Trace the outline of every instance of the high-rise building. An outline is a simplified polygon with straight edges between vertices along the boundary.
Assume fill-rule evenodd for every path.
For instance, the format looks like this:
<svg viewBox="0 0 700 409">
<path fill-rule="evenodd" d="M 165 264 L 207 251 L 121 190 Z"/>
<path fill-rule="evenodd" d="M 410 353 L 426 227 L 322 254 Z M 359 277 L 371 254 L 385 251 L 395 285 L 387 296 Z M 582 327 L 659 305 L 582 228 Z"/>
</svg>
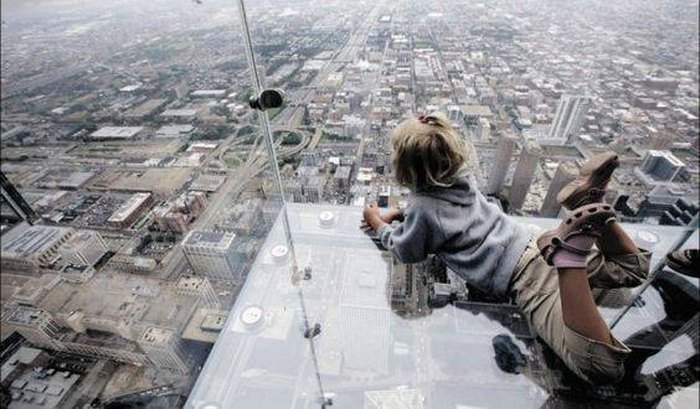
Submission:
<svg viewBox="0 0 700 409">
<path fill-rule="evenodd" d="M 302 175 L 295 175 L 292 179 L 288 180 L 284 187 L 284 194 L 288 201 L 292 201 L 298 203 L 320 203 L 323 196 L 326 180 L 316 172 L 308 176 Z"/>
<path fill-rule="evenodd" d="M 197 297 L 209 307 L 220 308 L 220 303 L 216 294 L 210 282 L 206 277 L 198 276 L 181 276 L 176 283 L 176 289 L 179 294 L 187 295 Z"/>
<path fill-rule="evenodd" d="M 0 172 L 0 193 L 2 200 L 9 204 L 10 207 L 21 219 L 31 223 L 38 218 L 38 217 L 34 211 L 24 199 L 11 182 L 7 178 L 4 173 Z"/>
<path fill-rule="evenodd" d="M 509 201 L 512 209 L 521 209 L 534 178 L 535 173 L 541 154 L 541 149 L 538 143 L 533 140 L 527 140 L 523 147 L 515 171 L 508 196 Z"/>
<path fill-rule="evenodd" d="M 58 321 L 48 312 L 40 309 L 29 307 L 20 306 L 10 310 L 4 310 L 2 319 L 3 325 L 9 331 L 13 330 L 19 333 L 33 345 L 47 348 L 55 350 L 59 350 L 63 349 L 61 342 L 56 339 L 62 328 Z"/>
<path fill-rule="evenodd" d="M 156 225 L 160 231 L 168 231 L 185 232 L 189 223 L 201 213 L 207 205 L 206 195 L 202 192 L 188 192 L 183 194 L 175 200 L 164 204 L 156 209 L 154 213 Z"/>
<path fill-rule="evenodd" d="M 562 188 L 575 179 L 578 173 L 578 169 L 573 162 L 567 161 L 559 164 L 551 181 L 542 205 L 540 211 L 540 215 L 546 217 L 556 217 L 561 209 L 561 205 L 557 201 L 557 194 Z"/>
<path fill-rule="evenodd" d="M 185 374 L 189 370 L 188 355 L 179 337 L 174 331 L 165 328 L 149 327 L 144 330 L 137 342 L 151 362 L 157 366 L 173 369 Z"/>
<path fill-rule="evenodd" d="M 384 208 L 389 207 L 389 201 L 391 194 L 391 187 L 389 186 L 383 186 L 378 196 L 378 206 Z"/>
<path fill-rule="evenodd" d="M 28 307 L 17 307 L 13 310 L 4 310 L 2 316 L 3 328 L 16 331 L 33 345 L 56 351 L 68 352 L 74 354 L 115 360 L 128 363 L 144 365 L 153 364 L 164 367 L 172 368 L 173 364 L 169 361 L 158 361 L 152 360 L 141 352 L 136 344 L 118 337 L 101 339 L 92 338 L 86 342 L 82 334 L 89 326 L 83 323 L 84 314 L 76 310 L 70 317 L 56 318 L 50 313 L 40 309 Z"/>
<path fill-rule="evenodd" d="M 586 114 L 591 104 L 591 99 L 585 96 L 563 95 L 562 94 L 550 132 L 546 140 L 539 140 L 540 143 L 559 145 L 565 144 L 573 138 L 577 137 Z"/>
<path fill-rule="evenodd" d="M 511 135 L 502 135 L 498 143 L 496 155 L 488 180 L 487 193 L 490 194 L 496 194 L 500 193 L 503 187 L 506 175 L 508 171 L 515 146 L 517 141 L 515 137 Z"/>
<path fill-rule="evenodd" d="M 677 185 L 670 183 L 658 183 L 650 192 L 646 194 L 644 199 L 639 205 L 636 217 L 652 217 L 659 218 L 661 224 L 668 225 L 685 225 L 691 222 L 692 218 L 698 214 L 699 208 L 697 200 L 697 196 L 693 194 L 693 190 L 688 190 L 681 188 Z"/>
<path fill-rule="evenodd" d="M 338 166 L 335 173 L 334 178 L 334 183 L 336 188 L 341 191 L 344 192 L 348 190 L 351 184 L 351 172 L 352 168 L 349 166 Z"/>
<path fill-rule="evenodd" d="M 295 177 L 289 180 L 285 183 L 284 190 L 284 195 L 286 200 L 291 202 L 300 203 L 304 203 L 304 192 L 301 180 Z"/>
<path fill-rule="evenodd" d="M 58 250 L 74 236 L 76 231 L 72 228 L 38 225 L 31 226 L 24 222 L 16 226 L 2 237 L 1 258 L 3 268 L 12 268 L 34 270 L 50 267 L 57 263 L 60 258 Z"/>
<path fill-rule="evenodd" d="M 318 159 L 319 155 L 317 151 L 306 151 L 302 153 L 301 165 L 305 166 L 314 167 L 318 166 L 318 165 L 319 160 Z"/>
<path fill-rule="evenodd" d="M 60 248 L 59 253 L 62 259 L 60 264 L 69 265 L 79 265 L 92 267 L 108 252 L 108 246 L 98 232 L 86 230 L 78 232 L 74 237 Z"/>
<path fill-rule="evenodd" d="M 490 137 L 490 124 L 487 118 L 479 118 L 476 128 L 475 136 L 478 141 L 487 141 Z"/>
<path fill-rule="evenodd" d="M 325 178 L 322 176 L 313 176 L 308 178 L 307 183 L 303 187 L 305 197 L 307 202 L 312 203 L 320 203 L 322 199 L 325 185 Z"/>
<path fill-rule="evenodd" d="M 108 338 L 104 340 L 99 340 L 92 338 L 90 343 L 66 341 L 62 343 L 62 351 L 68 352 L 76 355 L 80 355 L 102 359 L 108 359 L 142 366 L 155 364 L 141 351 L 136 343 L 130 341 L 125 343 L 118 338 Z M 121 341 L 122 345 L 118 345 Z"/>
<path fill-rule="evenodd" d="M 153 204 L 153 196 L 149 193 L 135 193 L 121 207 L 114 212 L 107 222 L 108 225 L 115 228 L 125 229 L 131 226 L 141 214 Z"/>
<path fill-rule="evenodd" d="M 194 270 L 198 274 L 212 278 L 219 279 L 232 280 L 238 283 L 242 281 L 241 273 L 242 265 L 239 253 L 234 250 L 233 245 L 236 235 L 229 232 L 218 232 L 194 230 L 189 233 L 183 241 L 182 248 L 187 259 Z"/>
<path fill-rule="evenodd" d="M 669 151 L 663 150 L 649 150 L 645 155 L 644 159 L 640 167 L 635 170 L 638 177 L 647 185 L 651 185 L 657 182 L 666 182 L 673 181 L 680 171 L 685 168 L 685 164 Z"/>
</svg>

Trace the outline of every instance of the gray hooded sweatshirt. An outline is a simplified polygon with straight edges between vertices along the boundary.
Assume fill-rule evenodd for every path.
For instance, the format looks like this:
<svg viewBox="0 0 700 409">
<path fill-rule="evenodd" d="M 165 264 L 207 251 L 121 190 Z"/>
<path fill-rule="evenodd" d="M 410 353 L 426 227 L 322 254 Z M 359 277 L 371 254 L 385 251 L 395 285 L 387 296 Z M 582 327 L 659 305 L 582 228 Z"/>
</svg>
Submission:
<svg viewBox="0 0 700 409">
<path fill-rule="evenodd" d="M 449 268 L 466 280 L 469 284 L 485 292 L 498 296 L 505 295 L 514 269 L 530 238 L 528 230 L 503 213 L 496 205 L 489 203 L 470 177 L 461 175 L 451 187 L 433 187 L 413 193 L 404 212 L 404 221 L 396 227 L 386 225 L 378 231 L 382 244 L 402 263 L 415 263 L 423 260 L 430 254 L 435 254 L 443 260 Z"/>
</svg>

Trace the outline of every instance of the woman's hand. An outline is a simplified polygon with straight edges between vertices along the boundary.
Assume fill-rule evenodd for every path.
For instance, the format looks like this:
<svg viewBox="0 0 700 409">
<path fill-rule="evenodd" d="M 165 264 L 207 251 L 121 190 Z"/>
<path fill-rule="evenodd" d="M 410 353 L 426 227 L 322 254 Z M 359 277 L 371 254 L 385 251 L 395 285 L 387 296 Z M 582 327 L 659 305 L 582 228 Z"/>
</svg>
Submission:
<svg viewBox="0 0 700 409">
<path fill-rule="evenodd" d="M 376 202 L 374 202 L 364 207 L 363 213 L 363 219 L 361 223 L 361 228 L 364 230 L 373 230 L 378 231 L 385 224 L 389 224 L 394 220 L 401 217 L 401 212 L 396 209 L 391 209 L 382 216 Z"/>
<path fill-rule="evenodd" d="M 395 220 L 402 221 L 404 216 L 403 215 L 403 211 L 396 207 L 388 209 L 384 214 L 383 213 L 380 217 L 385 223 L 390 224 Z"/>
</svg>

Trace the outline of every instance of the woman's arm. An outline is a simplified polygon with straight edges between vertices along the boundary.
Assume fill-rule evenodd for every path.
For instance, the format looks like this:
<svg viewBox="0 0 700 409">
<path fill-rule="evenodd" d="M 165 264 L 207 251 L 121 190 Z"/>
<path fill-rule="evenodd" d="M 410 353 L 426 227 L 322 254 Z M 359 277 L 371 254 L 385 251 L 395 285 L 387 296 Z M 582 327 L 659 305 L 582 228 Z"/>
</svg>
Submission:
<svg viewBox="0 0 700 409">
<path fill-rule="evenodd" d="M 419 208 L 412 208 L 408 207 L 404 214 L 404 221 L 395 228 L 388 224 L 383 224 L 378 231 L 378 234 L 382 243 L 400 262 L 407 263 L 414 263 L 422 261 L 430 254 L 434 253 L 445 241 L 444 234 L 436 217 L 426 210 Z"/>
<path fill-rule="evenodd" d="M 390 224 L 395 220 L 400 221 L 404 221 L 403 209 L 395 208 L 391 208 L 384 213 L 380 214 L 376 203 L 372 203 L 363 209 L 363 218 L 361 224 L 361 228 L 364 230 L 373 230 L 377 231 L 383 226 L 382 222 L 386 224 Z"/>
<path fill-rule="evenodd" d="M 405 220 L 403 209 L 398 208 L 394 207 L 389 209 L 381 215 L 381 218 L 385 223 L 390 224 L 395 220 L 401 222 Z"/>
</svg>

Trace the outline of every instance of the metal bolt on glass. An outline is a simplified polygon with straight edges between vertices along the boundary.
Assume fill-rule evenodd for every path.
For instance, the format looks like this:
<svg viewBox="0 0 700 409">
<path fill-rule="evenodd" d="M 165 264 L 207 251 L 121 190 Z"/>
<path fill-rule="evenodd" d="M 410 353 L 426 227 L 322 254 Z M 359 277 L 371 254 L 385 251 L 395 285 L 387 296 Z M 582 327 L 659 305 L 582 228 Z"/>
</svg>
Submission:
<svg viewBox="0 0 700 409">
<path fill-rule="evenodd" d="M 283 90 L 279 89 L 265 89 L 257 95 L 251 96 L 249 102 L 249 106 L 254 109 L 261 111 L 265 111 L 272 108 L 280 108 L 284 104 L 285 98 L 285 94 Z"/>
<path fill-rule="evenodd" d="M 321 332 L 321 325 L 317 323 L 312 327 L 310 327 L 306 329 L 304 333 L 304 337 L 308 339 L 312 338 L 320 334 Z"/>
<path fill-rule="evenodd" d="M 304 280 L 310 280 L 312 277 L 312 268 L 309 266 L 304 269 Z"/>
</svg>

